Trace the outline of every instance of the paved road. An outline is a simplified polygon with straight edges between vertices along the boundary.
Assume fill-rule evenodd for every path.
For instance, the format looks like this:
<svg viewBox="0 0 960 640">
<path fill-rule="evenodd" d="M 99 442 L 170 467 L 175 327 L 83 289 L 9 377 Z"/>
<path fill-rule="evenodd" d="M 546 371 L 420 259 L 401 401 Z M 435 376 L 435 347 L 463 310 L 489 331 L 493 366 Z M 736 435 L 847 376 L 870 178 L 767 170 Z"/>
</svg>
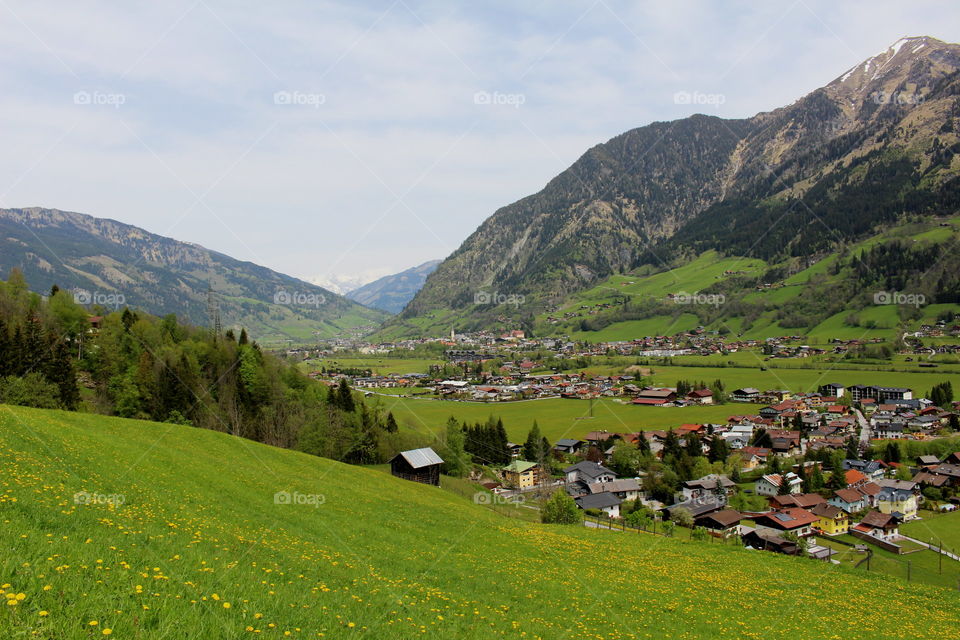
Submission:
<svg viewBox="0 0 960 640">
<path fill-rule="evenodd" d="M 870 445 L 870 438 L 871 432 L 869 423 L 859 409 L 855 409 L 854 411 L 860 426 L 860 445 L 865 448 Z"/>
</svg>

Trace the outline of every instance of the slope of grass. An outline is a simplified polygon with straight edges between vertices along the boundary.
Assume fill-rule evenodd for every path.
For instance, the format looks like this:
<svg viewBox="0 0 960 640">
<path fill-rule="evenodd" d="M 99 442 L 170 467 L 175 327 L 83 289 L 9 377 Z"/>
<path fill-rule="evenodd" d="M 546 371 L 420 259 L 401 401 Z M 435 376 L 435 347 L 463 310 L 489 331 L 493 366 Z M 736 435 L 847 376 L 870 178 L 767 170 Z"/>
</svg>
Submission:
<svg viewBox="0 0 960 640">
<path fill-rule="evenodd" d="M 385 638 L 582 638 L 705 637 L 762 638 L 827 637 L 844 628 L 869 637 L 930 637 L 960 625 L 960 597 L 946 590 L 869 577 L 808 561 L 725 547 L 574 527 L 551 527 L 504 518 L 453 493 L 398 480 L 377 470 L 357 468 L 187 427 L 0 406 L 0 449 L 5 553 L 0 561 L 4 592 L 24 595 L 0 610 L 0 631 L 5 637 L 94 638 L 108 630 L 116 638 L 242 638 L 258 632 L 266 637 Z M 276 504 L 276 492 L 323 497 Z M 743 607 L 743 594 L 750 591 L 768 594 Z M 622 560 L 604 563 L 612 548 Z"/>
</svg>

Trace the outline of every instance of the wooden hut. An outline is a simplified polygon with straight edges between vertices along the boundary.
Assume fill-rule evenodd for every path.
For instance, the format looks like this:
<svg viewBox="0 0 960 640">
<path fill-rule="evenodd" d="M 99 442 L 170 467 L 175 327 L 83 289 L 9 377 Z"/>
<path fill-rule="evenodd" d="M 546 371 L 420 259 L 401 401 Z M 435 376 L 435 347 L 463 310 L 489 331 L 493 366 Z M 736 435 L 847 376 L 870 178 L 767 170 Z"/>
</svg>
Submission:
<svg viewBox="0 0 960 640">
<path fill-rule="evenodd" d="M 397 477 L 430 485 L 440 486 L 440 472 L 441 466 L 444 462 L 432 448 L 427 447 L 419 449 L 404 451 L 395 456 L 390 462 L 392 474 Z"/>
</svg>

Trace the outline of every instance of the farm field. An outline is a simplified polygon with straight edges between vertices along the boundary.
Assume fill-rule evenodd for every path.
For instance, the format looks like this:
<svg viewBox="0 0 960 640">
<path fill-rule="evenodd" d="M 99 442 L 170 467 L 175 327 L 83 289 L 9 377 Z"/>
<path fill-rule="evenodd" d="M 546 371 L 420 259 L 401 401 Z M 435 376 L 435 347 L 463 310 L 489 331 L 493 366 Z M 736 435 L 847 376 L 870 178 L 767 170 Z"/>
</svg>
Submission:
<svg viewBox="0 0 960 640">
<path fill-rule="evenodd" d="M 516 442 L 523 442 L 535 419 L 544 435 L 552 442 L 564 437 L 581 437 L 589 431 L 634 432 L 643 429 L 661 429 L 686 423 L 713 422 L 726 422 L 728 416 L 736 414 L 755 414 L 762 405 L 739 403 L 699 407 L 667 408 L 626 405 L 607 398 L 596 400 L 593 405 L 594 417 L 590 418 L 590 405 L 589 401 L 554 398 L 515 402 L 492 403 L 445 401 L 408 398 L 377 397 L 368 399 L 370 403 L 378 402 L 384 411 L 392 411 L 400 426 L 421 433 L 441 433 L 445 428 L 446 420 L 452 415 L 461 421 L 484 422 L 491 416 L 502 419 L 509 437 Z"/>
<path fill-rule="evenodd" d="M 931 515 L 924 510 L 922 519 L 904 524 L 901 528 L 902 533 L 909 536 L 927 543 L 942 544 L 947 549 L 960 555 L 960 511 L 945 514 Z"/>
<path fill-rule="evenodd" d="M 376 469 L 359 468 L 185 426 L 0 406 L 0 452 L 5 551 L 0 561 L 4 590 L 16 604 L 0 609 L 0 635 L 51 638 L 241 638 L 259 634 L 265 637 L 474 638 L 504 637 L 624 639 L 654 637 L 773 638 L 828 637 L 847 627 L 871 638 L 934 637 L 960 625 L 960 596 L 950 590 L 903 582 L 805 560 L 723 546 L 569 526 L 547 526 L 503 517 L 452 492 L 398 480 Z M 752 584 L 780 597 L 753 599 L 749 607 L 742 606 L 742 594 Z M 613 547 L 625 561 L 597 563 Z"/>
</svg>

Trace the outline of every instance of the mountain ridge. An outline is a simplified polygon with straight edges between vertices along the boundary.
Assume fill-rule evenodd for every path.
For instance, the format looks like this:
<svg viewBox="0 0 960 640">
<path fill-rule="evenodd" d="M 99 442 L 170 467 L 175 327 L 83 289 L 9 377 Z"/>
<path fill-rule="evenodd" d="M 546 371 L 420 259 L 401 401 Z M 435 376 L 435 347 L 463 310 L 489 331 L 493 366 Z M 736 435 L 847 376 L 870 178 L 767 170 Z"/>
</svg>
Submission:
<svg viewBox="0 0 960 640">
<path fill-rule="evenodd" d="M 393 314 L 399 313 L 420 289 L 428 276 L 435 270 L 442 260 L 437 259 L 428 261 L 400 272 L 381 277 L 346 293 L 346 297 L 369 307 L 381 310 Z"/>
</svg>

